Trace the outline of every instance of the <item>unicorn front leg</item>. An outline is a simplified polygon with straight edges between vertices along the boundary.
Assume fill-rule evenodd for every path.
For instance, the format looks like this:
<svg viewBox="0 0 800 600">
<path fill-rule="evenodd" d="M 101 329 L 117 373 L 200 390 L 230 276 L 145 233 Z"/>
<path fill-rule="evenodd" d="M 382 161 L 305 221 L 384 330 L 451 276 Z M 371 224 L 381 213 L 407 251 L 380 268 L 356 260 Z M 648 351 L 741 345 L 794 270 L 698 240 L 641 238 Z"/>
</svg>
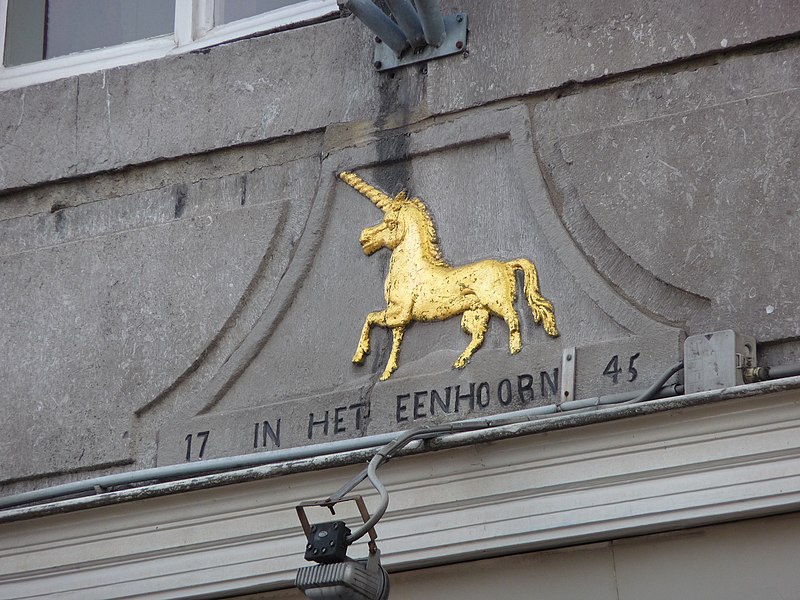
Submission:
<svg viewBox="0 0 800 600">
<path fill-rule="evenodd" d="M 356 352 L 353 357 L 352 362 L 356 364 L 362 364 L 366 355 L 370 352 L 370 335 L 371 327 L 376 324 L 381 324 L 385 322 L 386 318 L 386 310 L 368 313 L 360 337 Z"/>
<path fill-rule="evenodd" d="M 372 326 L 376 325 L 393 329 L 393 343 L 388 363 L 380 379 L 387 380 L 397 368 L 397 361 L 400 345 L 402 341 L 405 327 L 411 321 L 411 305 L 405 306 L 391 303 L 386 310 L 372 312 L 367 315 L 357 349 L 353 359 L 354 364 L 361 364 L 371 348 L 369 339 Z"/>
</svg>

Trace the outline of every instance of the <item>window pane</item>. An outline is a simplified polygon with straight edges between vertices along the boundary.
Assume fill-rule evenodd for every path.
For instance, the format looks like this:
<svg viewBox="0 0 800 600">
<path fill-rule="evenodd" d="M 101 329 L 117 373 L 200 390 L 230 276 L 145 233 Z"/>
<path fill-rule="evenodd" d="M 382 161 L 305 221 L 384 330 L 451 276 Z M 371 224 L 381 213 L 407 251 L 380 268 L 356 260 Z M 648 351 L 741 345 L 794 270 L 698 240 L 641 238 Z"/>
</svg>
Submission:
<svg viewBox="0 0 800 600">
<path fill-rule="evenodd" d="M 126 42 L 172 33 L 174 29 L 175 0 L 48 0 L 47 5 L 47 17 L 45 31 L 45 59 L 84 50 L 106 47 Z"/>
<path fill-rule="evenodd" d="M 215 25 L 219 25 L 241 19 L 253 16 L 290 5 L 299 3 L 304 0 L 216 0 L 215 5 Z"/>
<path fill-rule="evenodd" d="M 44 41 L 45 0 L 8 0 L 6 36 L 4 51 L 4 66 L 13 66 L 41 60 L 43 55 Z"/>
</svg>

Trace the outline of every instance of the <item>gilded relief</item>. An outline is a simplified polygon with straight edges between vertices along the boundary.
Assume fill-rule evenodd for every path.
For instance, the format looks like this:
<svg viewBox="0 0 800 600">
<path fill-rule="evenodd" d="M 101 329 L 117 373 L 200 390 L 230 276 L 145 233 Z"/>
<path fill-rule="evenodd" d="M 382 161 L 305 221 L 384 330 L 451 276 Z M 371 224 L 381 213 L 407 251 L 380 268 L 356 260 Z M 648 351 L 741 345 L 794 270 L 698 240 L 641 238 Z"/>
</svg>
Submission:
<svg viewBox="0 0 800 600">
<path fill-rule="evenodd" d="M 361 232 L 360 241 L 365 254 L 370 255 L 384 247 L 392 251 L 385 287 L 386 309 L 368 313 L 353 361 L 361 365 L 370 348 L 370 329 L 375 325 L 391 329 L 393 333 L 392 349 L 381 380 L 387 380 L 397 368 L 398 355 L 405 329 L 412 321 L 438 321 L 462 314 L 461 328 L 473 338 L 453 365 L 457 368 L 463 368 L 483 342 L 490 316 L 494 314 L 502 318 L 509 328 L 509 347 L 512 354 L 521 350 L 519 318 L 513 304 L 516 297 L 516 270 L 524 273 L 524 292 L 536 322 L 542 324 L 547 334 L 554 337 L 558 335 L 552 303 L 540 295 L 537 271 L 532 262 L 523 258 L 510 261 L 485 260 L 459 267 L 452 267 L 442 258 L 438 245 L 436 230 L 427 208 L 419 198 L 408 198 L 404 191 L 393 198 L 367 183 L 354 173 L 345 171 L 339 174 L 339 178 L 362 194 L 385 213 L 384 221 Z"/>
</svg>

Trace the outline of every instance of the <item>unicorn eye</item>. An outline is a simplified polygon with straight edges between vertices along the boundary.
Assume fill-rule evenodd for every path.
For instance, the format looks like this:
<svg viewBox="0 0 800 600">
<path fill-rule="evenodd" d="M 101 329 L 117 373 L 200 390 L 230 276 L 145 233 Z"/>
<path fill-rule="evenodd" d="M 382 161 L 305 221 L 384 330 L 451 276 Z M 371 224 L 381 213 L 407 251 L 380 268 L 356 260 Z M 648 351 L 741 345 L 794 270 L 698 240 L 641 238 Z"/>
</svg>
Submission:
<svg viewBox="0 0 800 600">
<path fill-rule="evenodd" d="M 386 223 L 386 227 L 387 225 L 388 229 L 392 230 L 396 229 L 397 225 L 397 221 L 393 220 L 387 220 Z"/>
</svg>

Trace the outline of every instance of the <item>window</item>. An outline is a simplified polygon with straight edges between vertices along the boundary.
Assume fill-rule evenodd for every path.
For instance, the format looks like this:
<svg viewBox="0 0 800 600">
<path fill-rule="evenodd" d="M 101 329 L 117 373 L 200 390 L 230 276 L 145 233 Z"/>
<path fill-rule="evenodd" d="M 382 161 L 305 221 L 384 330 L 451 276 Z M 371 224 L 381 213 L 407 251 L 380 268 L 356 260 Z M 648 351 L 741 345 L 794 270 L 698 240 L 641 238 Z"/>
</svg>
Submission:
<svg viewBox="0 0 800 600">
<path fill-rule="evenodd" d="M 296 23 L 317 19 L 338 12 L 336 0 L 0 0 L 0 90 L 16 88 L 60 78 L 189 51 Z"/>
<path fill-rule="evenodd" d="M 78 0 L 8 0 L 4 61 L 4 66 L 15 66 L 87 50 L 107 47 L 127 42 L 174 33 L 175 4 L 174 0 Z"/>
</svg>

